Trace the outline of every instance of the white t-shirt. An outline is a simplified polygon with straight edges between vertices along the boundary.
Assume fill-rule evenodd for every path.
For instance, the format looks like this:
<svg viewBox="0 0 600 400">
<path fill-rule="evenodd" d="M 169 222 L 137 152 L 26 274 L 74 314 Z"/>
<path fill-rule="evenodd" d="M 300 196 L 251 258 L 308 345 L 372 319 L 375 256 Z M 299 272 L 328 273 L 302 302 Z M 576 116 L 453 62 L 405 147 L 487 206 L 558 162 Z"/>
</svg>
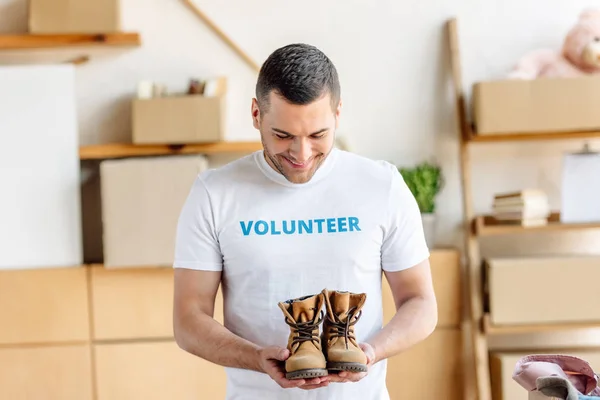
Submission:
<svg viewBox="0 0 600 400">
<path fill-rule="evenodd" d="M 201 173 L 194 183 L 179 220 L 174 267 L 200 270 L 223 271 L 224 323 L 230 331 L 260 346 L 277 345 L 285 348 L 290 330 L 277 304 L 282 301 L 320 292 L 323 288 L 368 294 L 361 318 L 354 328 L 359 341 L 365 340 L 382 327 L 382 270 L 399 271 L 418 264 L 429 256 L 417 203 L 394 165 L 384 161 L 375 161 L 334 148 L 309 182 L 302 184 L 292 184 L 268 165 L 261 150 L 222 167 Z M 326 400 L 337 399 L 388 400 L 389 396 L 385 385 L 386 361 L 374 365 L 366 377 L 357 383 L 333 383 L 315 390 L 281 389 L 268 375 L 252 371 L 227 368 L 227 400 Z"/>
</svg>

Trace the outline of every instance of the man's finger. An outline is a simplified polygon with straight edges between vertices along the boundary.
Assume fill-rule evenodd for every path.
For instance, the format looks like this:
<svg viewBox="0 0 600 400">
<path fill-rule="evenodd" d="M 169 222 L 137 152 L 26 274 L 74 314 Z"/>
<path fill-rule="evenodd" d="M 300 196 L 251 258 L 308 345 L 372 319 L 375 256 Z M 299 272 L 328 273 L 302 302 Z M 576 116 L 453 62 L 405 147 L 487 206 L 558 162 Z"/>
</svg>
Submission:
<svg viewBox="0 0 600 400">
<path fill-rule="evenodd" d="M 289 357 L 289 350 L 284 348 L 271 347 L 264 349 L 264 353 L 267 359 L 273 360 L 284 361 Z"/>
<path fill-rule="evenodd" d="M 364 375 L 364 373 L 352 372 L 345 371 L 341 371 L 340 370 L 339 377 L 349 381 L 355 381 L 361 379 Z"/>
<path fill-rule="evenodd" d="M 329 383 L 329 381 L 324 381 L 319 384 L 315 384 L 307 385 L 300 386 L 300 389 L 309 390 L 320 388 L 328 385 Z"/>
<path fill-rule="evenodd" d="M 338 373 L 330 373 L 328 376 L 329 381 L 332 382 L 341 383 L 348 382 L 347 374 L 347 372 L 345 377 L 342 370 Z"/>
<path fill-rule="evenodd" d="M 282 379 L 278 379 L 278 382 L 281 387 L 286 388 L 300 387 L 306 384 L 306 381 L 303 379 L 299 379 L 289 380 L 285 378 L 280 378 Z"/>
<path fill-rule="evenodd" d="M 317 378 L 307 379 L 305 384 L 308 385 L 314 385 L 322 383 L 324 381 L 328 380 L 328 377 L 315 377 Z"/>
<path fill-rule="evenodd" d="M 344 378 L 351 382 L 357 382 L 366 376 L 366 373 L 350 373 Z"/>
</svg>

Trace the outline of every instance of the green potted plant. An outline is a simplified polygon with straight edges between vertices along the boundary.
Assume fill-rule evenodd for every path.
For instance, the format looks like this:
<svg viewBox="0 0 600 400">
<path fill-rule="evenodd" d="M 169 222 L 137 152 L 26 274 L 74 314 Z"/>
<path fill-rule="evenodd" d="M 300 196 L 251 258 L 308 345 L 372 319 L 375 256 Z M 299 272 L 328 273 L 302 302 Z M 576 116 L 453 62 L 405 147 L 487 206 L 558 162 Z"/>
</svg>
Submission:
<svg viewBox="0 0 600 400">
<path fill-rule="evenodd" d="M 434 240 L 436 212 L 436 198 L 443 185 L 443 175 L 440 166 L 430 162 L 425 161 L 418 164 L 411 168 L 407 167 L 397 167 L 400 173 L 416 200 L 421 213 L 425 235 L 427 242 L 431 248 L 434 244 Z"/>
</svg>

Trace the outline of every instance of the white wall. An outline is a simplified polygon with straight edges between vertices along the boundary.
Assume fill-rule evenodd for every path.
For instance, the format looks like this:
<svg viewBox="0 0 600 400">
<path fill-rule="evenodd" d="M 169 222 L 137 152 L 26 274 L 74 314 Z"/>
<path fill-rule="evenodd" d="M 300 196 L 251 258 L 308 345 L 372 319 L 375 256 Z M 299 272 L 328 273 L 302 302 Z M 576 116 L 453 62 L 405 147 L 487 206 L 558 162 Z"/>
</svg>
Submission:
<svg viewBox="0 0 600 400">
<path fill-rule="evenodd" d="M 197 4 L 259 64 L 277 46 L 299 41 L 311 43 L 323 49 L 337 65 L 342 81 L 344 112 L 340 132 L 347 136 L 357 153 L 406 165 L 425 159 L 436 159 L 444 167 L 447 183 L 438 200 L 439 218 L 438 245 L 461 245 L 462 210 L 457 139 L 448 66 L 449 62 L 443 27 L 446 18 L 458 16 L 464 79 L 466 89 L 476 80 L 501 77 L 521 54 L 538 46 L 559 47 L 562 37 L 581 9 L 593 2 L 578 0 L 485 0 L 351 1 L 345 0 L 286 2 L 271 0 L 196 0 Z M 172 90 L 183 90 L 189 78 L 227 74 L 230 83 L 228 133 L 229 139 L 258 139 L 248 114 L 256 74 L 179 0 L 122 0 L 124 30 L 141 32 L 143 47 L 113 55 L 107 55 L 77 68 L 77 79 L 80 137 L 83 144 L 130 140 L 129 100 L 139 79 L 150 79 L 165 82 Z M 472 160 L 474 167 L 475 206 L 478 212 L 488 211 L 493 192 L 518 189 L 524 186 L 538 186 L 550 192 L 552 205 L 559 208 L 560 157 L 563 151 L 580 148 L 581 141 L 567 142 L 503 144 L 499 145 L 481 144 L 473 147 Z M 25 0 L 0 0 L 0 31 L 13 32 L 26 30 Z M 568 246 L 574 243 L 579 250 L 588 251 L 599 243 L 597 236 L 584 235 L 551 238 L 553 244 Z M 513 244 L 522 249 L 529 249 L 518 240 Z M 491 244 L 490 252 L 504 249 Z"/>
<path fill-rule="evenodd" d="M 79 159 L 77 155 L 77 136 L 74 79 L 73 67 L 69 65 L 54 66 L 0 67 L 0 162 L 0 256 L 0 269 L 18 269 L 79 266 L 82 262 L 80 195 L 79 185 L 80 179 Z"/>
</svg>

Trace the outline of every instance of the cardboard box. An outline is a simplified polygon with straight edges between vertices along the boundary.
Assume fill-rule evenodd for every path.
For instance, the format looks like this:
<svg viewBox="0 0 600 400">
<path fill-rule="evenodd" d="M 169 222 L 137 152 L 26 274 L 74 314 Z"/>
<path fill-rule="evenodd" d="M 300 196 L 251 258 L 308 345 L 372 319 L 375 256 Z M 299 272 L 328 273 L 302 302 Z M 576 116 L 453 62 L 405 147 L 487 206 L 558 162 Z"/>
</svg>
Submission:
<svg viewBox="0 0 600 400">
<path fill-rule="evenodd" d="M 431 251 L 430 258 L 431 269 L 433 284 L 437 302 L 438 310 L 438 321 L 437 328 L 460 328 L 462 312 L 462 297 L 461 293 L 462 287 L 461 276 L 460 255 L 459 251 L 452 249 L 436 249 Z M 384 323 L 389 322 L 396 312 L 392 291 L 386 279 L 384 277 L 382 287 L 382 292 L 384 307 Z"/>
<path fill-rule="evenodd" d="M 438 303 L 438 325 L 432 335 L 408 350 L 388 359 L 386 384 L 391 399 L 431 399 L 458 400 L 464 398 L 463 374 L 464 373 L 462 360 L 463 350 L 460 322 L 461 292 L 459 252 L 453 249 L 436 249 L 431 251 L 432 277 Z M 382 284 L 383 323 L 387 324 L 396 312 L 395 302 L 388 282 L 384 277 Z"/>
<path fill-rule="evenodd" d="M 436 249 L 431 251 L 430 260 L 433 284 L 438 306 L 438 327 L 453 328 L 460 328 L 462 312 L 462 298 L 461 294 L 462 290 L 461 274 L 460 255 L 459 251 L 452 249 Z"/>
<path fill-rule="evenodd" d="M 569 131 L 600 130 L 600 77 L 586 76 L 585 77 L 556 79 L 544 78 L 532 80 L 506 80 L 479 82 L 473 85 L 472 100 L 473 118 L 475 125 L 475 131 L 478 135 L 495 134 L 538 133 Z"/>
<path fill-rule="evenodd" d="M 0 347 L 0 399 L 49 399 L 72 400 L 92 400 L 97 398 L 94 394 L 92 359 L 92 352 L 89 344 L 83 343 L 67 343 L 53 345 L 22 346 L 10 347 Z"/>
<path fill-rule="evenodd" d="M 220 97 L 205 97 L 198 95 L 190 95 L 188 96 L 177 96 L 146 99 L 134 99 L 133 104 L 133 111 L 132 122 L 133 126 L 132 141 L 137 144 L 176 144 L 217 142 L 224 139 L 224 126 L 225 108 L 224 99 Z"/>
<path fill-rule="evenodd" d="M 532 354 L 538 354 L 541 352 L 492 352 L 490 355 L 490 375 L 493 400 L 559 400 L 559 399 L 545 396 L 541 393 L 537 392 L 529 392 L 519 384 L 513 380 L 512 375 L 517 362 L 523 357 Z M 598 371 L 600 367 L 600 351 L 588 350 L 574 350 L 552 349 L 551 354 L 565 354 L 580 358 L 588 362 L 594 371 Z"/>
<path fill-rule="evenodd" d="M 489 298 L 491 323 L 499 325 L 523 325 L 578 322 L 583 323 L 600 322 L 600 292 L 597 287 L 600 280 L 600 257 L 587 256 L 496 258 L 486 260 L 487 268 L 487 282 Z"/>
<path fill-rule="evenodd" d="M 89 324 L 90 318 L 88 295 L 87 272 L 85 268 L 53 268 L 38 270 L 0 271 L 0 327 L 0 347 L 8 345 L 30 345 L 42 343 L 46 344 L 85 341 L 89 340 L 90 328 Z"/>
<path fill-rule="evenodd" d="M 132 142 L 138 144 L 172 144 L 205 143 L 219 142 L 225 139 L 227 81 L 224 76 L 205 80 L 204 94 L 183 95 L 169 95 L 161 97 L 147 98 L 137 98 L 133 100 L 132 109 Z"/>
<path fill-rule="evenodd" d="M 94 375 L 97 389 L 96 400 L 106 400 L 199 399 L 214 400 L 227 398 L 227 376 L 223 367 L 195 356 L 183 350 L 173 341 L 139 341 L 131 343 L 125 342 L 102 343 L 94 345 L 95 363 Z"/>
<path fill-rule="evenodd" d="M 172 266 L 175 246 L 175 238 L 177 223 L 181 209 L 197 175 L 209 166 L 204 156 L 169 156 L 103 161 L 100 165 L 102 207 L 104 263 L 105 267 Z"/>
<path fill-rule="evenodd" d="M 29 33 L 40 34 L 85 33 L 111 33 L 121 31 L 121 16 L 119 0 L 29 0 Z"/>
<path fill-rule="evenodd" d="M 423 341 L 403 352 L 387 360 L 387 373 L 386 384 L 391 400 L 412 399 L 420 399 L 427 400 L 431 399 L 460 400 L 464 399 L 461 331 L 459 329 L 439 328 Z"/>
</svg>

